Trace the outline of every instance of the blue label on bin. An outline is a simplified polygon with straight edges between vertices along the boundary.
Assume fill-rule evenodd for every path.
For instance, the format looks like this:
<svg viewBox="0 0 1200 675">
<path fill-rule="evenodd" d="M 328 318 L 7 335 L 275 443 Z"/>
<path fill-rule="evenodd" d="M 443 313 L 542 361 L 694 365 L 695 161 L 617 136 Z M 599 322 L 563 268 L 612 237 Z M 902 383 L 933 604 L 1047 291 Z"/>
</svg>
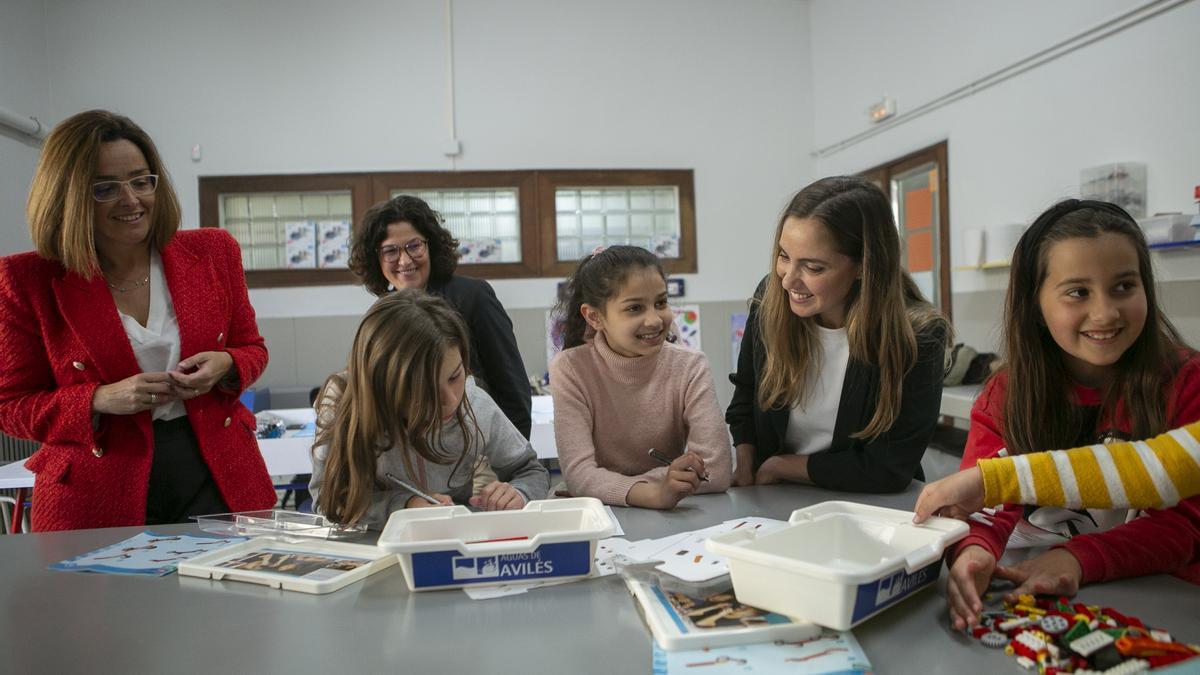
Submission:
<svg viewBox="0 0 1200 675">
<path fill-rule="evenodd" d="M 467 556 L 455 550 L 414 553 L 412 557 L 413 583 L 416 588 L 483 583 L 503 583 L 527 580 L 537 580 L 590 574 L 592 559 L 590 541 L 545 544 L 529 552 L 497 555 Z"/>
<path fill-rule="evenodd" d="M 851 623 L 855 623 L 893 604 L 935 581 L 939 576 L 942 558 L 912 573 L 906 573 L 903 569 L 873 582 L 859 585 L 856 592 L 856 598 Z"/>
</svg>

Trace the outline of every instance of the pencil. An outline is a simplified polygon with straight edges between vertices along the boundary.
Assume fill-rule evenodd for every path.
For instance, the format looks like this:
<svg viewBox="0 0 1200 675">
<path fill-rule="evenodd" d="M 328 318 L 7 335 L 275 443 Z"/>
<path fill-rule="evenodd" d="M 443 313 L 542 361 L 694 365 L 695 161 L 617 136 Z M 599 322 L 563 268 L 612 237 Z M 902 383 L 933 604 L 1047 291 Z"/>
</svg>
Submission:
<svg viewBox="0 0 1200 675">
<path fill-rule="evenodd" d="M 665 466 L 670 466 L 672 461 L 660 453 L 654 448 L 648 450 L 648 455 Z M 709 482 L 709 478 L 707 474 L 698 476 L 701 482 Z M 690 466 L 687 470 L 695 472 Z"/>
<path fill-rule="evenodd" d="M 389 472 L 385 472 L 385 476 L 400 486 L 432 504 L 443 506 L 444 504 L 435 498 Z"/>
</svg>

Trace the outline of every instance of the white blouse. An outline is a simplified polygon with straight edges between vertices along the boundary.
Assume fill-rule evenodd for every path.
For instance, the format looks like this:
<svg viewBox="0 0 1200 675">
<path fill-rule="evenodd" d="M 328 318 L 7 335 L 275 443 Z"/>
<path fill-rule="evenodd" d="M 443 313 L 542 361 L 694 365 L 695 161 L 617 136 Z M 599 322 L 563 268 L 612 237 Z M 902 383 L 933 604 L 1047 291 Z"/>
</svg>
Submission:
<svg viewBox="0 0 1200 675">
<path fill-rule="evenodd" d="M 819 370 L 809 370 L 808 377 L 810 383 L 805 400 L 791 410 L 785 437 L 785 449 L 799 455 L 807 455 L 828 449 L 832 442 L 846 372 L 848 367 L 849 347 L 846 329 L 829 329 L 817 325 L 819 343 L 822 351 L 821 366 Z"/>
<path fill-rule="evenodd" d="M 146 326 L 142 326 L 136 319 L 117 310 L 137 361 L 143 373 L 168 371 L 174 369 L 181 359 L 181 344 L 176 316 L 166 283 L 160 256 L 157 251 L 152 251 L 149 274 L 149 312 Z M 186 410 L 182 401 L 176 400 L 156 406 L 152 411 L 152 419 L 156 421 L 173 419 L 186 415 Z"/>
</svg>

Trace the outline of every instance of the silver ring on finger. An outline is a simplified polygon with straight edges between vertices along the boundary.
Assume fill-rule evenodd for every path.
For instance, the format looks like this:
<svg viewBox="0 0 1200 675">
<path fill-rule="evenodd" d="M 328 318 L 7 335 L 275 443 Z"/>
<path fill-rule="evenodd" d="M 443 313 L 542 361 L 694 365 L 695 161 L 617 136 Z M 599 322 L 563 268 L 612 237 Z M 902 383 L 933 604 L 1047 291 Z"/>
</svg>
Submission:
<svg viewBox="0 0 1200 675">
<path fill-rule="evenodd" d="M 155 393 L 151 393 L 150 396 L 150 403 L 154 405 L 157 401 L 157 397 Z"/>
</svg>

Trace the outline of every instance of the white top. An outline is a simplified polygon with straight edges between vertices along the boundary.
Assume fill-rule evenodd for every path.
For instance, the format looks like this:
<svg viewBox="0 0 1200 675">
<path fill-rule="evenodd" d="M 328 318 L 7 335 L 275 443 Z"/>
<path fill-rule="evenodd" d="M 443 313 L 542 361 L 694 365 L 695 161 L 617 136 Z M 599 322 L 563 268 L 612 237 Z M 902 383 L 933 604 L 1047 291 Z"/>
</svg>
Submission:
<svg viewBox="0 0 1200 675">
<path fill-rule="evenodd" d="M 819 370 L 809 370 L 808 377 L 811 384 L 803 401 L 791 410 L 785 438 L 785 447 L 788 451 L 801 455 L 812 454 L 829 448 L 832 442 L 849 356 L 849 347 L 846 329 L 829 329 L 816 325 L 821 351 Z"/>
<path fill-rule="evenodd" d="M 149 274 L 149 290 L 150 298 L 147 325 L 143 327 L 135 318 L 117 310 L 142 373 L 163 372 L 174 369 L 181 361 L 181 348 L 177 319 L 167 287 L 160 257 L 157 251 L 152 251 Z M 176 400 L 170 403 L 157 406 L 152 411 L 152 420 L 171 420 L 187 414 L 182 401 Z"/>
</svg>

